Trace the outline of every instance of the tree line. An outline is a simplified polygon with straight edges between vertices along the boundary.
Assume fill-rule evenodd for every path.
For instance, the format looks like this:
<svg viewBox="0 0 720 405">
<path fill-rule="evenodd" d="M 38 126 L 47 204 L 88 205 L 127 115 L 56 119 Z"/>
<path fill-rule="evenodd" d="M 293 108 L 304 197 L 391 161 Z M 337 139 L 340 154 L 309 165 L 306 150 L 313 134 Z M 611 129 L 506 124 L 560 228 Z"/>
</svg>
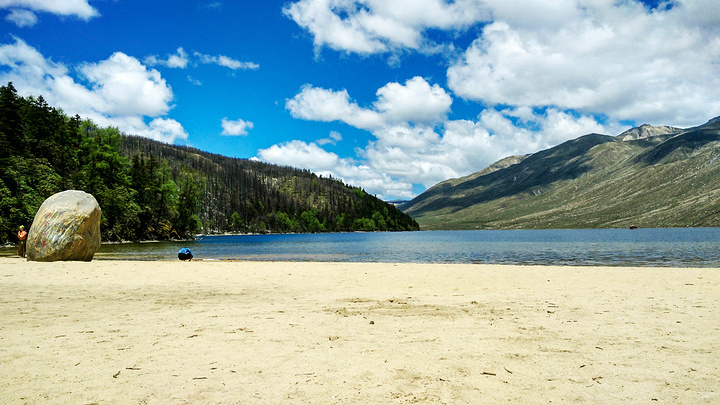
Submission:
<svg viewBox="0 0 720 405">
<path fill-rule="evenodd" d="M 103 128 L 78 116 L 70 117 L 48 104 L 42 97 L 20 97 L 11 83 L 0 87 L 0 242 L 14 241 L 19 224 L 30 225 L 38 208 L 46 198 L 57 192 L 69 189 L 86 191 L 96 198 L 102 209 L 101 233 L 104 241 L 185 239 L 197 233 L 238 232 L 301 232 L 418 230 L 418 224 L 407 215 L 358 188 L 351 187 L 336 179 L 319 177 L 309 171 L 207 153 L 192 148 L 170 145 L 134 136 L 126 136 L 116 128 Z"/>
</svg>

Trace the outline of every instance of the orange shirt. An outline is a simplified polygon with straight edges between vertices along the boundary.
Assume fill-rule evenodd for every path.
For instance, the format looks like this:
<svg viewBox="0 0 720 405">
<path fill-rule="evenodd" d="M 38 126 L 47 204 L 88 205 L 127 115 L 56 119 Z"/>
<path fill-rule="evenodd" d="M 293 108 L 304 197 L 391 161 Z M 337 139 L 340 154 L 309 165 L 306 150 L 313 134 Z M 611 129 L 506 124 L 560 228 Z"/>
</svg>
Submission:
<svg viewBox="0 0 720 405">
<path fill-rule="evenodd" d="M 27 236 L 27 232 L 24 230 L 20 230 L 18 233 L 18 239 L 21 240 L 26 240 Z"/>
</svg>

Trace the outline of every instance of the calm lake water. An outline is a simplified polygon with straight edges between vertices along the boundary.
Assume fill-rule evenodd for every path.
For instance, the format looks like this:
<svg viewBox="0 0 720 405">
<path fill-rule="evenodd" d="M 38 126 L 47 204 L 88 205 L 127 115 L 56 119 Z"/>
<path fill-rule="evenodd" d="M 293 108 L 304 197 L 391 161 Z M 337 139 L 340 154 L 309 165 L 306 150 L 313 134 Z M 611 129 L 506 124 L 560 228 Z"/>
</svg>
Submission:
<svg viewBox="0 0 720 405">
<path fill-rule="evenodd" d="M 185 245 L 192 250 L 196 259 L 213 260 L 372 262 L 473 263 L 543 265 L 669 266 L 674 267 L 720 267 L 720 228 L 663 229 L 543 230 L 475 231 L 427 231 L 421 232 L 270 235 L 212 236 L 189 242 L 169 242 L 103 245 L 96 255 L 97 259 L 177 260 L 177 251 Z"/>
<path fill-rule="evenodd" d="M 385 233 L 208 236 L 194 241 L 115 244 L 103 244 L 94 259 L 145 260 L 177 260 L 177 253 L 181 247 L 189 247 L 197 259 L 212 260 L 309 261 L 358 262 L 469 263 L 544 265 L 657 266 L 664 267 L 720 267 L 720 228 L 676 228 L 668 229 L 539 230 L 475 231 L 436 231 Z M 15 248 L 1 248 L 0 256 L 15 255 Z"/>
</svg>

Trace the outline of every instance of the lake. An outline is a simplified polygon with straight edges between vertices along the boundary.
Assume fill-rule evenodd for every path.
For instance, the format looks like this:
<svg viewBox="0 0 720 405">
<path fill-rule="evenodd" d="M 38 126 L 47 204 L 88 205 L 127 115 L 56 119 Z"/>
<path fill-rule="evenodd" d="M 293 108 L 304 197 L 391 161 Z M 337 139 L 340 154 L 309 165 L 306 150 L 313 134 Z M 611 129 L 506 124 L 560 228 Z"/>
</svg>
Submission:
<svg viewBox="0 0 720 405">
<path fill-rule="evenodd" d="M 574 265 L 696 267 L 720 267 L 720 228 L 674 228 L 664 229 L 526 230 L 432 231 L 387 233 L 363 233 L 209 236 L 188 242 L 163 242 L 120 244 L 104 244 L 96 255 L 95 259 L 174 260 L 180 247 L 187 246 L 192 250 L 196 259 L 211 260 L 310 261 L 356 262 L 469 263 L 540 265 Z"/>
</svg>

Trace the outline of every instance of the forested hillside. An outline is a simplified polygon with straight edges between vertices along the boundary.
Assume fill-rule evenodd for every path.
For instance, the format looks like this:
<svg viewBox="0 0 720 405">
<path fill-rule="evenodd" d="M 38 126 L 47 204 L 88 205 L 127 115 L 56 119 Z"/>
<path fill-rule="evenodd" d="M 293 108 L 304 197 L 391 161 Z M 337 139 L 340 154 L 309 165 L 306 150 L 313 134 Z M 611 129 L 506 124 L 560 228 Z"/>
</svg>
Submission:
<svg viewBox="0 0 720 405">
<path fill-rule="evenodd" d="M 415 221 L 392 205 L 382 201 L 360 189 L 346 185 L 337 179 L 320 177 L 306 170 L 279 166 L 246 159 L 237 159 L 209 153 L 193 148 L 166 144 L 136 136 L 123 137 L 121 149 L 124 155 L 132 158 L 134 166 L 137 162 L 148 164 L 162 159 L 172 179 L 182 178 L 185 172 L 193 173 L 194 183 L 202 185 L 201 205 L 199 216 L 206 231 L 258 232 L 266 231 L 285 232 L 364 231 L 392 231 L 417 230 L 419 225 Z"/>
<path fill-rule="evenodd" d="M 70 117 L 46 103 L 42 97 L 19 97 L 11 83 L 0 87 L 0 243 L 14 241 L 18 225 L 30 226 L 38 208 L 46 198 L 57 192 L 69 189 L 83 190 L 94 195 L 103 210 L 101 228 L 103 240 L 138 240 L 187 238 L 198 232 L 292 232 L 416 230 L 419 226 L 409 216 L 359 189 L 348 186 L 335 179 L 320 178 L 310 172 L 205 153 L 195 149 L 169 145 L 121 134 L 116 128 L 102 128 L 78 116 Z"/>
</svg>

